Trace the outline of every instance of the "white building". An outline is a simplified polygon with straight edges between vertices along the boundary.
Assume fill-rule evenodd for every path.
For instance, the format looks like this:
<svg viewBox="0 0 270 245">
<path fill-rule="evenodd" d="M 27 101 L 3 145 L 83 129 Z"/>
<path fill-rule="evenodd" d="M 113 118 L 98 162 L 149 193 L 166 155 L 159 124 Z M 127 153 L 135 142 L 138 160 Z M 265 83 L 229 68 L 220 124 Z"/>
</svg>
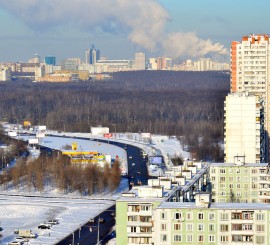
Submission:
<svg viewBox="0 0 270 245">
<path fill-rule="evenodd" d="M 252 94 L 259 95 L 265 100 L 265 107 L 264 126 L 267 133 L 269 134 L 270 126 L 270 107 L 268 99 L 270 95 L 269 85 L 270 77 L 270 71 L 269 67 L 270 43 L 268 35 L 264 34 L 265 35 L 254 35 L 244 36 L 241 42 L 233 41 L 231 47 L 231 92 L 241 92 L 246 91 Z"/>
<path fill-rule="evenodd" d="M 225 121 L 224 131 L 225 137 L 225 163 L 234 163 L 237 156 L 243 156 L 246 163 L 257 163 L 265 161 L 265 148 L 264 131 L 261 126 L 263 122 L 263 109 L 259 97 L 254 95 L 248 95 L 248 93 L 239 93 L 235 94 L 230 94 L 226 97 L 225 104 L 225 115 L 224 113 Z"/>
</svg>

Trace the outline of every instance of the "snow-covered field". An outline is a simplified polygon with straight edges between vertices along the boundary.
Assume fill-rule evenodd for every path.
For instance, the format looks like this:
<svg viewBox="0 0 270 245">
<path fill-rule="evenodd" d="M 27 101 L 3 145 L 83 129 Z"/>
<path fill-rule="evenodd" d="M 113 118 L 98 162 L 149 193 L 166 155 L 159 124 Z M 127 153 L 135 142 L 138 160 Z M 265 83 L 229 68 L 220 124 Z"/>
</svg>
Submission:
<svg viewBox="0 0 270 245">
<path fill-rule="evenodd" d="M 99 213 L 114 204 L 114 201 L 106 200 L 72 199 L 37 197 L 28 197 L 8 196 L 0 195 L 0 214 L 1 226 L 5 229 L 2 231 L 3 237 L 0 244 L 8 244 L 8 242 L 15 240 L 16 236 L 13 231 L 16 229 L 30 229 L 39 236 L 35 239 L 31 239 L 28 244 L 54 244 L 61 240 L 64 237 L 70 234 L 80 226 L 86 223 L 90 218 L 95 217 Z M 50 219 L 56 219 L 60 220 L 60 224 L 54 226 L 48 230 L 41 230 L 37 228 L 39 224 Z"/>
<path fill-rule="evenodd" d="M 6 191 L 0 191 L 0 226 L 5 229 L 1 232 L 4 237 L 0 240 L 0 244 L 7 244 L 15 239 L 18 235 L 13 234 L 15 229 L 29 229 L 39 236 L 35 239 L 31 239 L 28 244 L 55 244 L 63 238 L 68 235 L 104 210 L 115 204 L 115 200 L 119 198 L 122 192 L 128 190 L 128 183 L 127 179 L 123 179 L 117 191 L 112 195 L 108 191 L 107 193 L 97 194 L 90 197 L 82 197 L 78 194 L 74 193 L 67 195 L 59 193 L 55 190 L 41 193 L 37 192 L 24 192 L 13 189 Z M 39 230 L 38 225 L 43 222 L 45 222 L 50 219 L 58 219 L 61 223 L 54 226 L 49 230 Z"/>
</svg>

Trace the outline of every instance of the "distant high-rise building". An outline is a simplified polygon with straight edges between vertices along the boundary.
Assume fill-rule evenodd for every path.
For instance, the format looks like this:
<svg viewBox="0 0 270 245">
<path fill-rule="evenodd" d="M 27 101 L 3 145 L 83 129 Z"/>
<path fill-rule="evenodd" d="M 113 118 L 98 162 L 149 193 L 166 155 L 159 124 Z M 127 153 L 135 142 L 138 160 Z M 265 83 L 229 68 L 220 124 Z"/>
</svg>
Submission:
<svg viewBox="0 0 270 245">
<path fill-rule="evenodd" d="M 92 64 L 96 64 L 97 61 L 100 60 L 100 51 L 98 49 L 97 50 L 93 44 L 91 48 L 90 47 L 89 58 L 89 63 Z"/>
<path fill-rule="evenodd" d="M 157 70 L 157 59 L 155 58 L 149 58 L 149 68 L 152 70 Z"/>
<path fill-rule="evenodd" d="M 243 37 L 241 42 L 233 41 L 231 47 L 231 92 L 250 92 L 248 93 L 260 96 L 264 102 L 264 127 L 266 131 L 266 136 L 268 136 L 270 131 L 270 88 L 269 90 L 270 82 L 270 63 L 269 59 L 270 53 L 270 45 L 269 36 L 265 34 L 263 35 L 253 35 L 245 36 Z M 268 149 L 269 142 L 267 138 L 267 145 L 266 149 Z"/>
<path fill-rule="evenodd" d="M 56 64 L 56 57 L 54 56 L 46 56 L 44 60 L 46 65 L 51 65 L 55 66 Z"/>
<path fill-rule="evenodd" d="M 85 62 L 86 64 L 90 64 L 90 49 L 87 49 L 85 52 Z"/>
<path fill-rule="evenodd" d="M 29 59 L 28 63 L 33 63 L 37 64 L 40 63 L 40 56 L 37 54 L 35 54 L 34 57 L 35 58 Z"/>
<path fill-rule="evenodd" d="M 146 68 L 146 60 L 145 53 L 139 52 L 140 53 L 135 53 L 135 69 L 138 70 L 145 70 Z"/>
</svg>

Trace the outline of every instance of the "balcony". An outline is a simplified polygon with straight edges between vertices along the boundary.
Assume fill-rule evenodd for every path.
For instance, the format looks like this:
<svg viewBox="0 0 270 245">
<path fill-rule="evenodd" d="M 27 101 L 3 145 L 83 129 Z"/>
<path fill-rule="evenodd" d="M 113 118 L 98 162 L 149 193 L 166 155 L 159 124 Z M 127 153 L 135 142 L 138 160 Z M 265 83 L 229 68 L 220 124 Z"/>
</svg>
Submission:
<svg viewBox="0 0 270 245">
<path fill-rule="evenodd" d="M 128 221 L 127 224 L 127 226 L 142 227 L 153 227 L 153 223 L 152 222 L 148 222 L 134 221 Z"/>
<path fill-rule="evenodd" d="M 129 237 L 141 238 L 145 237 L 148 238 L 152 238 L 153 233 L 151 232 L 146 232 L 136 233 L 128 232 L 127 235 Z"/>
</svg>

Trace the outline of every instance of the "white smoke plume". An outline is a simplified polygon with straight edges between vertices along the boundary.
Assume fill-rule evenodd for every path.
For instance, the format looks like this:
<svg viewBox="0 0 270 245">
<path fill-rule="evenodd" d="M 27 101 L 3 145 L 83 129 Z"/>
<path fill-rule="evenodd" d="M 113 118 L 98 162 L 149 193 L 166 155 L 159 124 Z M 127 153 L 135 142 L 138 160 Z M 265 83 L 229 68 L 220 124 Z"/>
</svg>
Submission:
<svg viewBox="0 0 270 245">
<path fill-rule="evenodd" d="M 226 49 L 220 43 L 214 43 L 210 40 L 203 40 L 197 37 L 195 33 L 184 33 L 180 32 L 167 34 L 165 31 L 165 27 L 170 18 L 169 14 L 157 0 L 0 0 L 0 7 L 7 10 L 13 15 L 21 19 L 24 23 L 37 32 L 43 32 L 49 29 L 57 27 L 63 27 L 66 25 L 72 25 L 85 31 L 92 32 L 99 30 L 106 32 L 118 33 L 121 32 L 127 33 L 129 39 L 135 44 L 151 52 L 158 51 L 173 57 L 178 57 L 182 55 L 196 56 L 200 56 L 212 53 L 226 54 Z"/>
</svg>

